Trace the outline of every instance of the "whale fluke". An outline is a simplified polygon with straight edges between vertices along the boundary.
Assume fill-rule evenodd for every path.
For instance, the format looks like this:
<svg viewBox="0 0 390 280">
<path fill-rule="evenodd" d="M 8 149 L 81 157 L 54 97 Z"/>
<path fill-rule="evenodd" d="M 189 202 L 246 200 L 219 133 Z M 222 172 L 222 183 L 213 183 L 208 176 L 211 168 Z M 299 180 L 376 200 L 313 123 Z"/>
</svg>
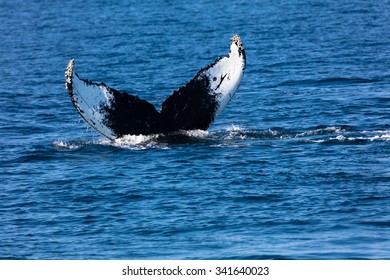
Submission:
<svg viewBox="0 0 390 280">
<path fill-rule="evenodd" d="M 74 70 L 75 66 L 74 59 L 70 60 L 65 71 L 66 87 L 71 100 L 74 106 L 86 122 L 107 138 L 114 140 L 125 135 L 131 135 L 166 134 L 174 131 L 199 129 L 206 130 L 223 110 L 236 92 L 244 72 L 246 60 L 244 48 L 239 35 L 234 35 L 231 40 L 230 51 L 226 56 L 218 58 L 215 62 L 200 70 L 191 81 L 177 90 L 163 102 L 160 112 L 156 110 L 154 106 L 145 100 L 130 94 L 113 89 L 103 83 L 95 83 L 85 79 L 81 79 Z"/>
</svg>

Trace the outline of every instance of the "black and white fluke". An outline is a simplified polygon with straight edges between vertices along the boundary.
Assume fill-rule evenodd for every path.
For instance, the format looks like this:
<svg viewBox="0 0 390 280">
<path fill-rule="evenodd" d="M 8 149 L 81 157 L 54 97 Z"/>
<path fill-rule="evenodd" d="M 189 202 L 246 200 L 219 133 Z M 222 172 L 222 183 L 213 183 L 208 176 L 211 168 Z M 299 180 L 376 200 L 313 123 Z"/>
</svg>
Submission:
<svg viewBox="0 0 390 280">
<path fill-rule="evenodd" d="M 103 83 L 96 83 L 80 78 L 74 70 L 74 59 L 69 60 L 65 74 L 66 85 L 71 101 L 84 120 L 104 136 L 112 140 L 128 135 L 166 134 L 174 131 L 199 129 L 206 130 L 223 110 L 236 92 L 243 75 L 246 61 L 244 48 L 239 35 L 234 35 L 231 40 L 230 51 L 226 56 L 219 58 L 213 63 L 200 70 L 191 81 L 177 90 L 162 103 L 161 110 L 157 111 L 153 105 L 133 95 L 110 88 Z"/>
</svg>

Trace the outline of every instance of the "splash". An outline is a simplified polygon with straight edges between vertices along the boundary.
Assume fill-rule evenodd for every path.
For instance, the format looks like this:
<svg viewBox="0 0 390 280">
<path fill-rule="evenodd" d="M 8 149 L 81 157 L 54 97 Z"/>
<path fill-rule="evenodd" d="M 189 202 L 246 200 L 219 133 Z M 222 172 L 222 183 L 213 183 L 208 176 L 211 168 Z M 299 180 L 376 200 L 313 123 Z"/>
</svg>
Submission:
<svg viewBox="0 0 390 280">
<path fill-rule="evenodd" d="M 209 134 L 209 132 L 204 130 L 197 129 L 195 130 L 179 131 L 178 134 L 194 138 L 207 138 Z"/>
<path fill-rule="evenodd" d="M 232 124 L 230 126 L 226 128 L 226 131 L 230 132 L 235 131 L 244 131 L 246 130 L 242 127 L 238 125 Z"/>
<path fill-rule="evenodd" d="M 57 148 L 73 149 L 77 149 L 81 147 L 81 145 L 69 142 L 61 141 L 54 141 L 52 145 Z"/>
<path fill-rule="evenodd" d="M 150 135 L 126 135 L 113 141 L 111 141 L 105 140 L 106 144 L 121 148 L 128 149 L 144 149 L 156 147 L 163 148 L 162 144 L 160 140 L 161 135 L 159 134 L 152 134 Z"/>
</svg>

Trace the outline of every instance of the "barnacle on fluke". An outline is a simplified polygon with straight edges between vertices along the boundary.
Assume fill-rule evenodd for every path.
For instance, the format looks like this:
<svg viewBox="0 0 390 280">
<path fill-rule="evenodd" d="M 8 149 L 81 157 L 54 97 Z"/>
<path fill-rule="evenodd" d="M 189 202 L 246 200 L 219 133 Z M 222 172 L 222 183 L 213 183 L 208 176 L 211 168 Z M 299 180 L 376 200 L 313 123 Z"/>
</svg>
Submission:
<svg viewBox="0 0 390 280">
<path fill-rule="evenodd" d="M 73 104 L 85 121 L 103 135 L 112 140 L 126 135 L 153 134 L 168 133 L 181 130 L 192 130 L 197 129 L 206 130 L 223 110 L 236 92 L 244 73 L 246 57 L 243 45 L 239 36 L 234 34 L 231 41 L 230 51 L 226 56 L 219 58 L 213 63 L 200 70 L 191 81 L 177 90 L 162 103 L 161 110 L 157 111 L 153 105 L 148 102 L 133 95 L 110 88 L 103 83 L 95 83 L 85 79 L 81 79 L 74 70 L 74 59 L 70 59 L 65 73 L 67 90 Z"/>
</svg>

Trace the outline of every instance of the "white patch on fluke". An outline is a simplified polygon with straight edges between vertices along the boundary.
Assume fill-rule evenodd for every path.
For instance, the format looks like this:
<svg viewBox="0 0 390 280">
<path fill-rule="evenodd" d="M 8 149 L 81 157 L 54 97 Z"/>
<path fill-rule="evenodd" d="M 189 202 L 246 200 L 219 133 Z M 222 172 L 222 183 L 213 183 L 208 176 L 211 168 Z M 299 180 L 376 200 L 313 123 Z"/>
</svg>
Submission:
<svg viewBox="0 0 390 280">
<path fill-rule="evenodd" d="M 243 75 L 245 67 L 245 56 L 243 53 L 243 46 L 240 38 L 238 35 L 234 35 L 230 46 L 230 50 L 229 54 L 221 59 L 214 65 L 208 69 L 207 73 L 209 77 L 211 84 L 211 90 L 215 92 L 219 106 L 215 115 L 215 119 L 221 113 L 232 98 L 236 92 L 241 82 Z"/>
<path fill-rule="evenodd" d="M 77 75 L 74 70 L 74 59 L 69 61 L 65 74 L 66 76 L 66 85 L 68 89 L 72 91 L 71 99 L 77 110 L 87 123 L 88 123 L 99 132 L 108 138 L 112 140 L 116 138 L 115 132 L 104 124 L 103 120 L 105 116 L 101 114 L 101 106 L 110 106 L 112 98 L 112 95 L 107 87 L 103 83 L 99 85 L 82 80 Z"/>
</svg>

